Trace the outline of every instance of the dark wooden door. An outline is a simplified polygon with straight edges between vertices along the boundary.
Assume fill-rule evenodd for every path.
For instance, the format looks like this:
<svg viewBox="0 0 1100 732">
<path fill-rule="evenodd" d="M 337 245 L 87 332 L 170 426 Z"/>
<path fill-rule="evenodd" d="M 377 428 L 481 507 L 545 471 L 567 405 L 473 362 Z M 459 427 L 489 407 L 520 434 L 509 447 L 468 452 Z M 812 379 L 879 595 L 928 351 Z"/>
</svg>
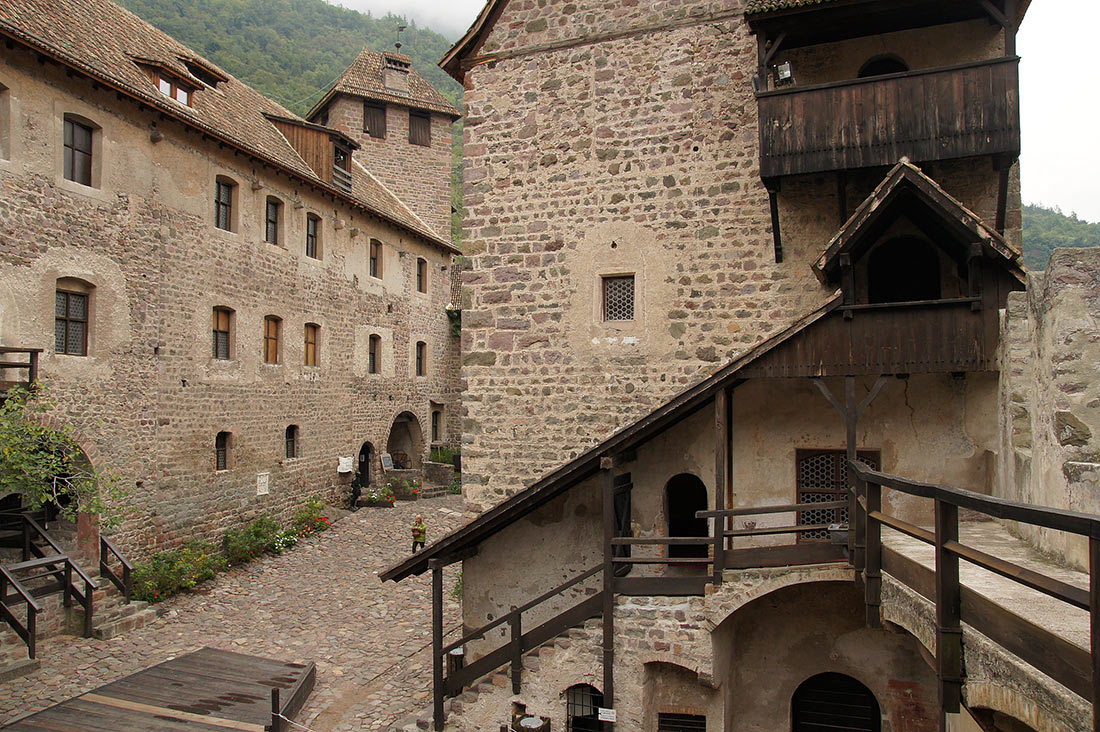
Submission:
<svg viewBox="0 0 1100 732">
<path fill-rule="evenodd" d="M 881 716 L 878 703 L 871 691 L 856 679 L 839 673 L 824 673 L 812 677 L 801 684 L 792 696 L 792 732 L 881 732 Z"/>
</svg>

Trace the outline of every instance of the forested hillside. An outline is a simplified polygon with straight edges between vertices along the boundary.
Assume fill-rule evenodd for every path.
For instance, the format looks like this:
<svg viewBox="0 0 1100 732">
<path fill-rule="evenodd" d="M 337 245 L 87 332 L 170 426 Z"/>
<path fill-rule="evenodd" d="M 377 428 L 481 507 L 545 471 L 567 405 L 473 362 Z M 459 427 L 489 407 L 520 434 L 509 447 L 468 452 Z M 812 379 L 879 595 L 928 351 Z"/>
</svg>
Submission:
<svg viewBox="0 0 1100 732">
<path fill-rule="evenodd" d="M 1032 270 L 1041 270 L 1046 268 L 1052 250 L 1057 247 L 1100 247 L 1100 223 L 1090 223 L 1079 219 L 1075 214 L 1065 215 L 1057 208 L 1048 208 L 1038 205 L 1023 205 L 1023 236 L 1025 265 Z"/>
</svg>

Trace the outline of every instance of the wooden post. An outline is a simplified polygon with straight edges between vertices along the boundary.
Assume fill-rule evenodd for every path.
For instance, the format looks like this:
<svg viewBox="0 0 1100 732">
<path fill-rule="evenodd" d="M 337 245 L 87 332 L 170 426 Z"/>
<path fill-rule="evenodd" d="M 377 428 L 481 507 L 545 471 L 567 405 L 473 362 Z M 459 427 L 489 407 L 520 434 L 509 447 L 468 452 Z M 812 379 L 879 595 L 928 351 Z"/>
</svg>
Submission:
<svg viewBox="0 0 1100 732">
<path fill-rule="evenodd" d="M 1100 705 L 1100 537 L 1091 536 L 1089 540 L 1090 575 L 1090 631 L 1092 692 L 1093 722 L 1092 726 L 1094 732 L 1100 732 L 1100 713 L 1098 709 Z"/>
<path fill-rule="evenodd" d="M 28 381 L 28 389 L 33 388 L 38 378 L 39 368 L 39 353 L 36 351 L 30 351 L 29 356 Z"/>
<path fill-rule="evenodd" d="M 522 673 L 522 631 L 520 614 L 512 607 L 513 612 L 508 621 L 510 629 L 510 645 L 512 694 L 517 694 L 521 693 Z"/>
<path fill-rule="evenodd" d="M 722 389 L 715 394 L 715 461 L 714 510 L 721 510 L 725 495 L 730 451 L 728 412 L 729 391 Z M 725 517 L 716 516 L 712 518 L 713 548 L 712 581 L 714 586 L 721 586 L 724 567 Z"/>
<path fill-rule="evenodd" d="M 432 574 L 432 641 L 433 663 L 433 725 L 436 732 L 441 732 L 444 727 L 444 707 L 443 702 L 444 686 L 442 649 L 443 645 L 443 608 L 442 565 L 441 561 L 437 559 L 430 559 L 429 564 Z"/>
<path fill-rule="evenodd" d="M 614 478 L 612 469 L 614 462 L 610 455 L 600 458 L 600 467 L 604 474 L 603 509 L 604 548 L 602 611 L 603 641 L 603 695 L 605 707 L 614 708 L 614 578 L 611 541 L 614 535 Z M 613 730 L 613 723 L 605 723 L 603 730 Z"/>
<path fill-rule="evenodd" d="M 867 626 L 874 628 L 881 627 L 880 607 L 881 603 L 881 525 L 878 520 L 871 517 L 869 513 L 881 511 L 881 485 L 860 480 L 867 510 L 866 525 L 866 547 L 864 577 L 864 585 Z"/>
<path fill-rule="evenodd" d="M 959 558 L 945 549 L 945 543 L 958 540 L 958 507 L 936 498 L 935 507 L 936 608 L 937 622 L 936 657 L 940 704 L 940 731 L 946 730 L 946 714 L 958 714 L 960 710 L 963 669 L 959 574 Z"/>
<path fill-rule="evenodd" d="M 72 563 L 66 559 L 64 565 L 62 577 L 63 583 L 63 607 L 71 607 L 72 603 Z M 86 584 L 84 592 L 89 592 Z"/>
<path fill-rule="evenodd" d="M 779 185 L 778 181 L 768 181 L 767 186 L 769 200 L 771 223 L 773 230 L 773 240 L 774 258 L 776 263 L 782 263 L 783 257 L 779 210 L 777 196 L 779 189 Z"/>
<path fill-rule="evenodd" d="M 36 657 L 37 616 L 37 614 L 32 606 L 27 602 L 27 628 L 28 636 L 27 640 L 28 650 L 28 658 L 32 660 Z"/>
<path fill-rule="evenodd" d="M 280 690 L 277 688 L 271 688 L 271 728 L 272 732 L 282 732 L 284 725 L 281 717 Z"/>
<path fill-rule="evenodd" d="M 858 572 L 864 568 L 865 522 L 861 508 L 857 501 L 857 490 L 854 472 L 849 469 L 847 473 L 848 477 L 849 525 L 849 547 L 850 561 L 857 571 L 857 579 L 859 579 Z M 859 410 L 855 395 L 855 377 L 846 375 L 844 383 L 845 393 L 844 411 L 846 430 L 846 457 L 849 462 L 855 462 L 857 455 L 857 429 Z"/>
<path fill-rule="evenodd" d="M 84 589 L 85 602 L 84 603 L 85 612 L 84 617 L 84 638 L 91 638 L 93 634 L 94 603 L 94 591 L 90 583 L 85 582 Z"/>
</svg>

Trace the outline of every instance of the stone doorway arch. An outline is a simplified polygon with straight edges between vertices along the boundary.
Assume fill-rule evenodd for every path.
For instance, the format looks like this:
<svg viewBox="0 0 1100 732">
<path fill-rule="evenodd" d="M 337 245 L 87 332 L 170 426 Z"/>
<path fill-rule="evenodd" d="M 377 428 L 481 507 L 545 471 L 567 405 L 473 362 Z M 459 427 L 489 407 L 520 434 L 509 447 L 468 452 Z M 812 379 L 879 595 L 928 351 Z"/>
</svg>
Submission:
<svg viewBox="0 0 1100 732">
<path fill-rule="evenodd" d="M 376 452 L 371 442 L 365 440 L 362 445 L 358 454 L 358 458 L 356 466 L 356 471 L 360 478 L 360 484 L 363 489 L 372 484 L 372 474 L 374 467 Z"/>
<path fill-rule="evenodd" d="M 397 415 L 392 424 L 387 442 L 387 450 L 394 462 L 394 469 L 399 470 L 419 470 L 422 466 L 424 451 L 424 441 L 423 434 L 419 421 L 415 415 L 407 410 Z"/>
</svg>

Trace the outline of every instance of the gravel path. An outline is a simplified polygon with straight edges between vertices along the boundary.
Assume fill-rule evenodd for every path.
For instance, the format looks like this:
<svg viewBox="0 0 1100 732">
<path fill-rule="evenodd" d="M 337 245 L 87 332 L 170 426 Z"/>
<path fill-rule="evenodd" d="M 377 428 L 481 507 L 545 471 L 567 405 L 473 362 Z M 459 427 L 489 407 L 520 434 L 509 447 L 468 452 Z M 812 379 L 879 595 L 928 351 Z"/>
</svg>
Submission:
<svg viewBox="0 0 1100 732">
<path fill-rule="evenodd" d="M 455 495 L 382 509 L 364 509 L 337 520 L 329 531 L 304 541 L 282 557 L 269 557 L 226 573 L 193 594 L 180 596 L 165 603 L 168 613 L 148 626 L 106 641 L 60 636 L 38 642 L 39 671 L 0 685 L 0 724 L 46 707 L 161 662 L 205 646 L 284 660 L 317 663 L 317 686 L 297 720 L 318 732 L 343 732 L 380 729 L 418 712 L 431 702 L 431 603 L 429 574 L 383 585 L 375 574 L 406 555 L 412 546 L 409 528 L 416 513 L 423 513 L 430 542 L 463 524 L 463 498 Z M 445 570 L 445 631 L 457 627 L 459 607 L 450 597 L 458 565 Z"/>
</svg>

